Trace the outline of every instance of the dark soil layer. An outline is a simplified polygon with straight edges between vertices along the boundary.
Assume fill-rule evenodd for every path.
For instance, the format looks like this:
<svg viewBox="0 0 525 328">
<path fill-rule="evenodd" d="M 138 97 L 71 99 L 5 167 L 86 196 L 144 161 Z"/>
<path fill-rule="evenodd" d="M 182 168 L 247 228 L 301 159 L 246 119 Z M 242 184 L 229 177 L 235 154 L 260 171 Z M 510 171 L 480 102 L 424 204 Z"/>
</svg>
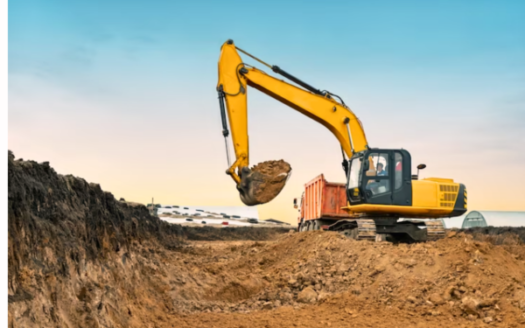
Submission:
<svg viewBox="0 0 525 328">
<path fill-rule="evenodd" d="M 480 240 L 485 240 L 489 239 L 493 243 L 499 245 L 511 243 L 515 243 L 518 238 L 522 242 L 520 243 L 525 243 L 525 227 L 496 227 L 490 226 L 488 227 L 479 227 L 461 230 L 460 231 L 473 235 L 475 239 Z"/>
<path fill-rule="evenodd" d="M 254 241 L 271 240 L 281 234 L 289 232 L 292 228 L 284 228 L 247 227 L 231 227 L 226 228 L 204 227 L 192 227 L 182 226 L 182 235 L 188 240 L 211 241 L 222 241 L 245 240 Z"/>
</svg>

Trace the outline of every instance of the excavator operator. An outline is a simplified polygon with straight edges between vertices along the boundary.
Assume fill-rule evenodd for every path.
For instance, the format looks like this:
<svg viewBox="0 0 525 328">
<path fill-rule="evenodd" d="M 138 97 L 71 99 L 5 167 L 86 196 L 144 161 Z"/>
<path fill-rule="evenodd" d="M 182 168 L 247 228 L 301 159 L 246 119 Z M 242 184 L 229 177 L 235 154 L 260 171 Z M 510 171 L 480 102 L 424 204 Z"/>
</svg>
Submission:
<svg viewBox="0 0 525 328">
<path fill-rule="evenodd" d="M 378 163 L 377 166 L 377 176 L 386 176 L 388 175 L 387 171 L 383 170 L 383 165 L 382 163 Z"/>
</svg>

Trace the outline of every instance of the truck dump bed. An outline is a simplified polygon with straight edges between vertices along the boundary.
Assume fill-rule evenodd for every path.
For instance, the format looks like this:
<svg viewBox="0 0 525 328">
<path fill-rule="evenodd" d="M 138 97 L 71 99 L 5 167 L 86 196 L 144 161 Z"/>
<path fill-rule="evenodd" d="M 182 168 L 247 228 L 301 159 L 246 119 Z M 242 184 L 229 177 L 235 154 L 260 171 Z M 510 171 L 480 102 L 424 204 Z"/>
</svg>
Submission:
<svg viewBox="0 0 525 328">
<path fill-rule="evenodd" d="M 347 200 L 344 183 L 334 183 L 325 181 L 323 173 L 306 184 L 301 206 L 301 217 L 306 221 L 316 219 L 336 219 L 349 217 L 348 213 L 342 210 L 342 207 L 346 206 Z"/>
</svg>

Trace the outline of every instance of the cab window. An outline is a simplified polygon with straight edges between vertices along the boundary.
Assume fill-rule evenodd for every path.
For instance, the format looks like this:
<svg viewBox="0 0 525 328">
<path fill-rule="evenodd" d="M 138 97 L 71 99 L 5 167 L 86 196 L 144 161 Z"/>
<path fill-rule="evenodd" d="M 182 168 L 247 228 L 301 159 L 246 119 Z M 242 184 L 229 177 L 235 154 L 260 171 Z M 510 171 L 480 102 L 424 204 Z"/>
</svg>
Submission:
<svg viewBox="0 0 525 328">
<path fill-rule="evenodd" d="M 349 176 L 348 185 L 348 189 L 351 189 L 359 187 L 359 175 L 361 170 L 362 158 L 356 158 L 351 161 Z"/>
<path fill-rule="evenodd" d="M 370 190 L 373 195 L 381 194 L 385 193 L 390 192 L 390 180 L 388 179 L 389 161 L 389 157 L 388 153 L 371 153 L 369 156 L 369 166 L 366 175 L 367 180 L 366 187 L 367 190 Z"/>
<path fill-rule="evenodd" d="M 396 151 L 394 160 L 395 164 L 394 175 L 394 180 L 395 190 L 397 190 L 401 189 L 402 185 L 402 167 L 403 165 L 402 160 L 402 156 L 398 151 L 397 153 Z"/>
</svg>

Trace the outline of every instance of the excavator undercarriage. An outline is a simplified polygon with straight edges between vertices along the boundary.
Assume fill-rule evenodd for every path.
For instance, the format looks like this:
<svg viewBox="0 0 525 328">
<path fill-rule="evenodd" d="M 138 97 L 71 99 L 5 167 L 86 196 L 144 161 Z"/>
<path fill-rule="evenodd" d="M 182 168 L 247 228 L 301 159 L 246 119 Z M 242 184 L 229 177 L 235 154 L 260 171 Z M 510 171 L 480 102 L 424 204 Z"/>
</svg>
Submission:
<svg viewBox="0 0 525 328">
<path fill-rule="evenodd" d="M 410 243 L 415 242 L 433 241 L 441 239 L 445 237 L 445 229 L 441 220 L 430 220 L 426 221 L 410 220 L 406 220 L 400 221 L 396 218 L 362 217 L 363 218 L 345 219 L 335 221 L 318 219 L 304 222 L 299 226 L 299 231 L 311 231 L 315 230 L 332 231 L 338 232 L 349 238 L 357 240 L 385 241 Z"/>
</svg>

